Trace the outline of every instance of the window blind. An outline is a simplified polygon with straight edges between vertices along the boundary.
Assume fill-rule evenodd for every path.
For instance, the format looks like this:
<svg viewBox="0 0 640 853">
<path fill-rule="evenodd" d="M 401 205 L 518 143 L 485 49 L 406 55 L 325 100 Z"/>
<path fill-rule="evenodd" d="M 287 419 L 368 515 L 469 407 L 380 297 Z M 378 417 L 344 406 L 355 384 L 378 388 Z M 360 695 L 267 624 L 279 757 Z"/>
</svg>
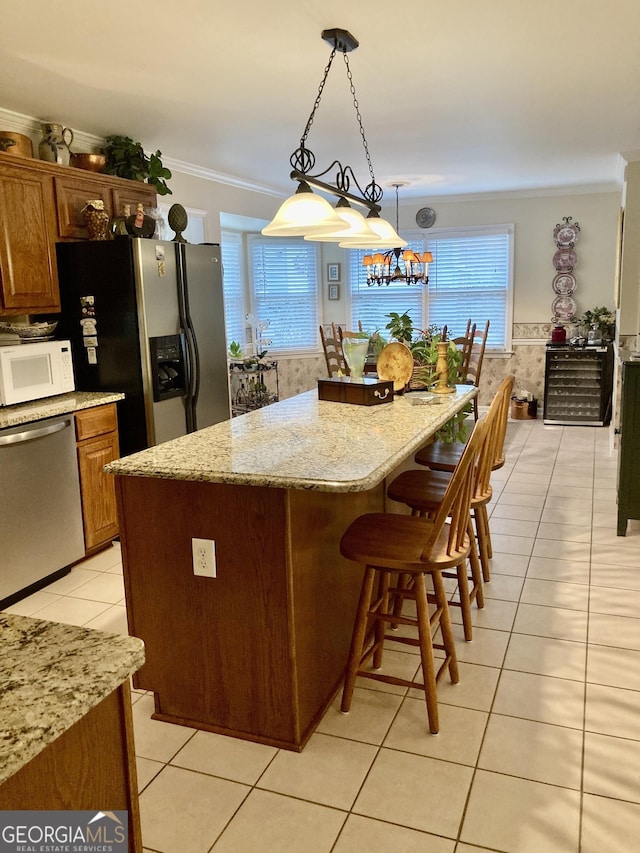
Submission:
<svg viewBox="0 0 640 853">
<path fill-rule="evenodd" d="M 290 350 L 304 350 L 315 351 L 318 346 L 319 313 L 318 302 L 318 246 L 314 243 L 294 238 L 273 238 L 251 235 L 249 241 L 252 287 L 252 312 L 261 320 L 270 320 L 270 326 L 265 334 L 272 342 L 269 347 L 270 352 Z"/>
<path fill-rule="evenodd" d="M 511 291 L 511 267 L 510 234 L 504 231 L 500 233 L 467 234 L 463 233 L 439 234 L 428 240 L 427 249 L 433 253 L 434 261 L 429 267 L 428 306 L 429 323 L 440 325 L 447 324 L 452 337 L 463 334 L 469 317 L 482 329 L 488 319 L 490 324 L 487 349 L 505 349 L 510 343 L 510 330 L 509 326 Z"/>
<path fill-rule="evenodd" d="M 225 325 L 227 341 L 227 346 L 234 340 L 242 345 L 246 344 L 246 316 L 244 276 L 244 258 L 242 234 L 238 232 L 223 231 L 221 235 L 221 254 L 223 270 L 223 291 L 225 311 Z"/>
<path fill-rule="evenodd" d="M 496 351 L 508 349 L 511 343 L 511 310 L 513 298 L 513 227 L 508 224 L 480 228 L 474 227 L 434 232 L 409 240 L 408 248 L 421 252 L 432 251 L 434 260 L 429 266 L 429 282 L 428 286 L 397 284 L 367 287 L 366 270 L 362 265 L 362 258 L 371 251 L 353 249 L 349 253 L 349 279 L 351 298 L 350 326 L 355 329 L 359 320 L 366 331 L 372 332 L 378 329 L 386 337 L 387 314 L 392 311 L 401 313 L 408 311 L 416 329 L 425 329 L 430 325 L 447 326 L 451 337 L 463 335 L 469 317 L 481 329 L 489 319 L 490 327 L 487 348 Z"/>
</svg>

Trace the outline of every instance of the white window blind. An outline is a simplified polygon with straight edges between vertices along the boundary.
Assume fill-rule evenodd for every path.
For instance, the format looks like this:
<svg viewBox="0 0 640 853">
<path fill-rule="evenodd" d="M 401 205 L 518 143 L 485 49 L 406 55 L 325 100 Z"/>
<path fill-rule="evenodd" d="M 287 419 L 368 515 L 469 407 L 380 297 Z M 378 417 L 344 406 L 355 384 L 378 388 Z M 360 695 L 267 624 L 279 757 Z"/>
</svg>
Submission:
<svg viewBox="0 0 640 853">
<path fill-rule="evenodd" d="M 393 311 L 401 314 L 407 311 L 413 320 L 414 328 L 419 329 L 424 328 L 424 295 L 422 285 L 393 284 L 367 287 L 367 269 L 361 265 L 365 254 L 371 254 L 371 250 L 350 250 L 349 255 L 349 277 L 351 296 L 351 309 L 350 328 L 358 329 L 358 321 L 362 323 L 363 330 L 372 333 L 377 330 L 388 340 L 389 334 L 385 327 L 390 320 L 386 315 Z M 412 241 L 407 248 L 422 252 L 422 241 Z"/>
<path fill-rule="evenodd" d="M 289 351 L 315 351 L 318 346 L 319 313 L 318 300 L 318 249 L 317 244 L 296 238 L 271 238 L 252 234 L 249 238 L 249 244 L 252 284 L 252 312 L 261 320 L 269 320 L 270 324 L 265 334 L 271 341 L 268 352 Z"/>
<path fill-rule="evenodd" d="M 452 337 L 463 334 L 469 317 L 481 329 L 489 319 L 490 327 L 487 348 L 502 352 L 510 348 L 513 292 L 513 227 L 509 225 L 479 227 L 435 231 L 420 237 L 409 238 L 409 247 L 415 251 L 432 251 L 434 260 L 429 266 L 429 282 L 427 286 L 399 284 L 366 287 L 366 270 L 362 265 L 363 255 L 371 253 L 364 250 L 350 250 L 349 255 L 349 280 L 351 296 L 350 326 L 355 329 L 360 319 L 365 330 L 371 332 L 377 329 L 386 337 L 387 314 L 392 311 L 401 313 L 408 310 L 416 329 L 425 329 L 430 325 L 447 326 Z"/>
<path fill-rule="evenodd" d="M 463 335 L 469 317 L 480 329 L 490 320 L 487 349 L 503 350 L 510 345 L 510 327 L 512 288 L 511 231 L 507 225 L 485 230 L 479 233 L 470 233 L 464 230 L 438 233 L 429 238 L 426 248 L 433 253 L 434 261 L 429 267 L 428 306 L 429 322 L 441 326 L 447 323 L 451 336 Z"/>
<path fill-rule="evenodd" d="M 221 235 L 221 252 L 223 271 L 223 288 L 225 312 L 225 323 L 227 342 L 227 346 L 234 340 L 242 345 L 246 344 L 246 323 L 245 316 L 247 312 L 245 296 L 243 239 L 241 232 L 223 231 Z"/>
</svg>

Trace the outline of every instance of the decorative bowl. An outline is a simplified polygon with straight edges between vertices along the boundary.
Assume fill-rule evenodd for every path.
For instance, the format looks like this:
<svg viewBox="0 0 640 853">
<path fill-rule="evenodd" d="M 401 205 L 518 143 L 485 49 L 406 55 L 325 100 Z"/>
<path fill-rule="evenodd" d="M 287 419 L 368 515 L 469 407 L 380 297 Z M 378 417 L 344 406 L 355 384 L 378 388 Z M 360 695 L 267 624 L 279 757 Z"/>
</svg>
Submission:
<svg viewBox="0 0 640 853">
<path fill-rule="evenodd" d="M 72 153 L 70 157 L 70 165 L 74 167 L 94 172 L 102 172 L 106 164 L 106 155 L 97 153 Z"/>
<path fill-rule="evenodd" d="M 0 323 L 0 331 L 10 332 L 16 334 L 22 339 L 26 340 L 36 338 L 42 338 L 52 336 L 59 322 L 55 321 L 53 322 L 43 322 L 30 324 L 10 323 Z"/>
</svg>

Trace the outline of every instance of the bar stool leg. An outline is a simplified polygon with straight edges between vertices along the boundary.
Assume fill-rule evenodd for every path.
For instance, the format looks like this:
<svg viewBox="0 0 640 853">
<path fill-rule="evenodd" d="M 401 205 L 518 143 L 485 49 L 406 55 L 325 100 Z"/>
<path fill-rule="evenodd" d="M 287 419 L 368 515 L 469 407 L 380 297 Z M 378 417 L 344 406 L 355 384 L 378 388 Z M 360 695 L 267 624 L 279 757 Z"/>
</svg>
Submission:
<svg viewBox="0 0 640 853">
<path fill-rule="evenodd" d="M 448 664 L 451 681 L 455 684 L 459 682 L 459 676 L 457 660 L 455 649 L 455 644 L 448 606 L 446 594 L 441 574 L 438 572 L 431 573 L 437 607 L 441 610 L 440 619 L 440 627 L 445 653 L 448 659 Z"/>
<path fill-rule="evenodd" d="M 489 559 L 490 559 L 487 547 L 487 542 L 485 524 L 485 519 L 483 518 L 482 507 L 478 506 L 473 509 L 479 551 L 483 578 L 485 582 L 489 582 L 491 578 L 490 572 Z"/>
<path fill-rule="evenodd" d="M 369 609 L 372 596 L 375 577 L 375 570 L 370 566 L 366 566 L 357 608 L 349 655 L 346 670 L 345 682 L 341 705 L 341 713 L 349 713 L 358 670 L 363 650 L 367 626 Z"/>
<path fill-rule="evenodd" d="M 484 608 L 484 599 L 481 569 L 473 525 L 470 515 L 469 519 L 467 533 L 469 537 L 471 548 L 469 557 L 472 577 L 474 585 L 476 589 L 476 604 L 479 609 Z"/>
<path fill-rule="evenodd" d="M 462 561 L 456 568 L 458 582 L 460 603 L 465 640 L 470 642 L 473 638 L 472 633 L 472 621 L 469 594 L 469 590 L 466 561 Z"/>
<path fill-rule="evenodd" d="M 439 731 L 439 724 L 436 679 L 431 632 L 431 628 L 424 574 L 419 572 L 414 578 L 414 586 L 418 624 L 418 629 L 426 703 L 430 732 L 436 735 Z"/>
<path fill-rule="evenodd" d="M 374 628 L 375 644 L 372 665 L 374 670 L 379 670 L 382 665 L 384 638 L 386 627 L 386 623 L 381 619 L 376 619 Z M 388 614 L 389 610 L 389 592 L 390 572 L 385 570 L 381 570 L 378 595 L 378 600 L 376 608 L 376 612 L 384 614 Z"/>
</svg>

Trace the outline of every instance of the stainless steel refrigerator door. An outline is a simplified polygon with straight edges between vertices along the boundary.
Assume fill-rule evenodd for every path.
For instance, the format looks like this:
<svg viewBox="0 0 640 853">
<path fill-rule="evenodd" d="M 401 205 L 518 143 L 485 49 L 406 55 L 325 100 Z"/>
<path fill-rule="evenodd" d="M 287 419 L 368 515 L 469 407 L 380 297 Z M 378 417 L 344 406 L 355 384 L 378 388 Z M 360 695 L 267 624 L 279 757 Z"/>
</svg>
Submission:
<svg viewBox="0 0 640 853">
<path fill-rule="evenodd" d="M 154 403 L 151 379 L 152 368 L 149 341 L 151 337 L 174 335 L 180 331 L 175 244 L 171 242 L 148 239 L 135 239 L 133 243 L 134 259 L 139 316 L 140 345 L 148 436 L 151 443 L 158 444 L 186 434 L 186 425 L 184 399 L 178 396 Z"/>
<path fill-rule="evenodd" d="M 185 244 L 183 248 L 185 253 L 189 311 L 193 325 L 199 351 L 200 371 L 199 393 L 196 409 L 197 428 L 201 429 L 230 418 L 230 400 L 220 248 L 219 246 Z"/>
<path fill-rule="evenodd" d="M 0 549 L 0 601 L 81 559 L 85 554 L 80 493 L 73 415 L 67 415 L 0 430 Z"/>
</svg>

